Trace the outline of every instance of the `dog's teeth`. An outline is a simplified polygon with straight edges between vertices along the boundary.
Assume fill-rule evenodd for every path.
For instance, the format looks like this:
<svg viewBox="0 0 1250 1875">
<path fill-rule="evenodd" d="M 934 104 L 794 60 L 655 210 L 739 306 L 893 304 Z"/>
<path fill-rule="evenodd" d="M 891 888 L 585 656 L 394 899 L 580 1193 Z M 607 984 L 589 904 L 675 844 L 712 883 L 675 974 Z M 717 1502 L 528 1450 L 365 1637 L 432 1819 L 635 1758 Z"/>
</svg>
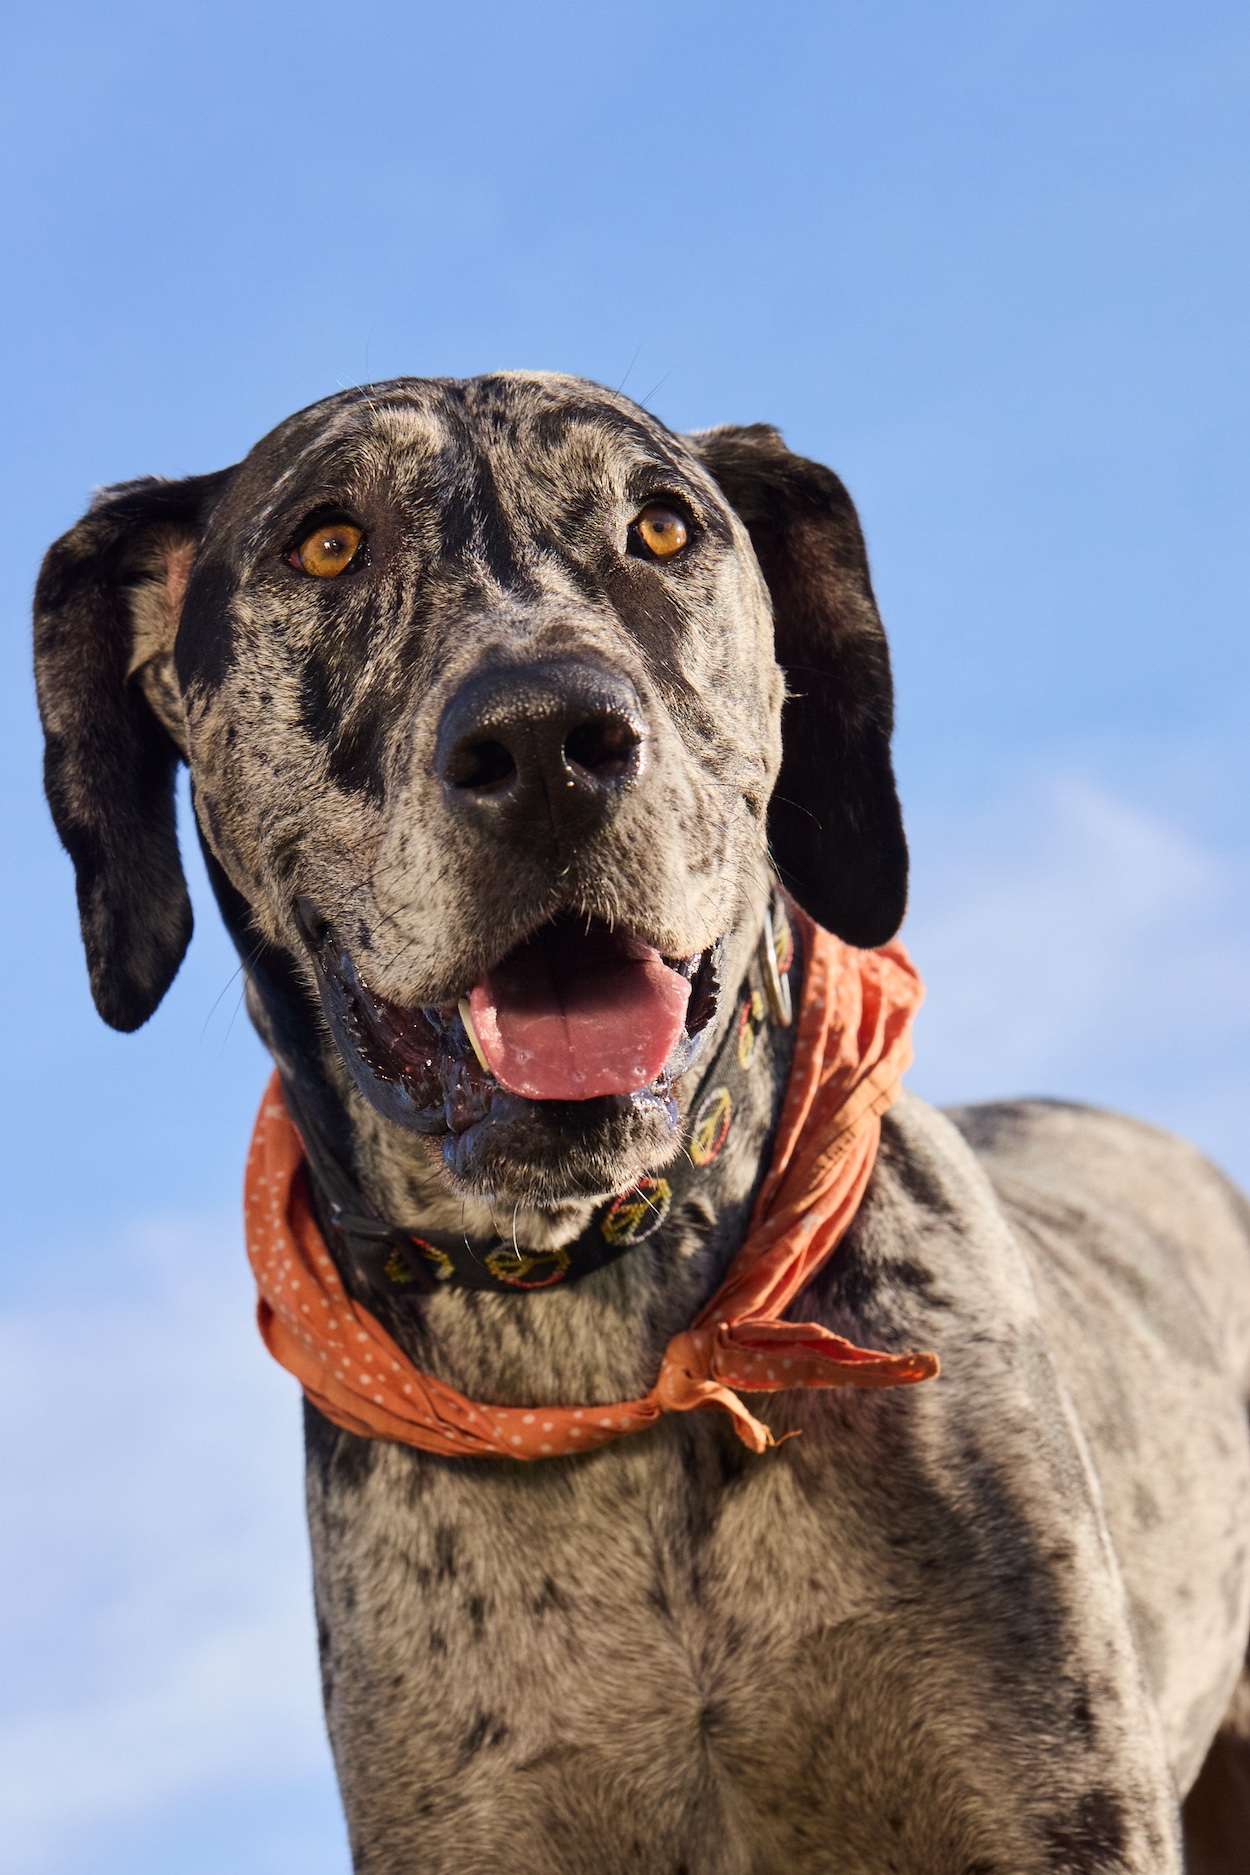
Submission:
<svg viewBox="0 0 1250 1875">
<path fill-rule="evenodd" d="M 469 1000 L 466 996 L 458 1001 L 458 1010 L 474 1052 L 483 1070 L 489 1074 L 491 1070 L 487 1061 L 472 1023 Z"/>
</svg>

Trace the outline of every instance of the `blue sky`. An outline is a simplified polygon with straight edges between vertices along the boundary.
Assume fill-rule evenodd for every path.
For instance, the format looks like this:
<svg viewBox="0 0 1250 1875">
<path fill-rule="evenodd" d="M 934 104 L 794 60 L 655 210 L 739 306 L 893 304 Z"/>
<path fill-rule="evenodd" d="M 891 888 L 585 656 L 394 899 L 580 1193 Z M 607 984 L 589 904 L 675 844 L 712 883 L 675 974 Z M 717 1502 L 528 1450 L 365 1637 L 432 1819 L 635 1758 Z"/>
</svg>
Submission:
<svg viewBox="0 0 1250 1875">
<path fill-rule="evenodd" d="M 196 864 L 197 939 L 177 985 L 147 1030 L 123 1039 L 94 1018 L 77 940 L 70 875 L 43 808 L 25 633 L 38 557 L 100 482 L 223 467 L 290 410 L 365 377 L 540 366 L 622 385 L 676 427 L 767 420 L 843 474 L 860 506 L 899 679 L 898 764 L 916 860 L 909 940 L 931 987 L 912 1084 L 940 1100 L 1038 1090 L 1109 1102 L 1183 1130 L 1250 1182 L 1250 856 L 1246 511 L 1247 15 L 1234 4 L 918 4 L 494 4 L 48 4 L 6 22 L 3 111 L 4 536 L 0 855 L 9 925 L 2 1134 L 11 1151 L 0 1302 L 1 1491 L 0 1872 L 344 1875 L 348 1864 L 317 1713 L 294 1389 L 255 1343 L 237 1217 L 242 1157 L 264 1070 Z"/>
</svg>

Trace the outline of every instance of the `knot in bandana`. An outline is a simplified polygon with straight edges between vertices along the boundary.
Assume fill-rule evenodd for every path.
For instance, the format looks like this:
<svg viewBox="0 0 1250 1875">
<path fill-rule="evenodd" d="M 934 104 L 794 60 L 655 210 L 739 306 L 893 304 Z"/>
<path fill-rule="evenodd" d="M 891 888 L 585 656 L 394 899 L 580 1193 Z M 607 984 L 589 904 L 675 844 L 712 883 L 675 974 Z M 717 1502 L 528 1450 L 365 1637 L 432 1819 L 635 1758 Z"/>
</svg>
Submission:
<svg viewBox="0 0 1250 1875">
<path fill-rule="evenodd" d="M 640 1399 L 604 1406 L 501 1406 L 474 1401 L 416 1368 L 370 1312 L 348 1295 L 315 1221 L 302 1175 L 306 1157 L 275 1072 L 262 1101 L 249 1154 L 245 1187 L 246 1246 L 257 1284 L 259 1329 L 272 1356 L 300 1381 L 308 1398 L 333 1423 L 360 1436 L 393 1440 L 444 1456 L 505 1456 L 528 1460 L 587 1451 L 657 1422 L 662 1414 L 714 1407 L 729 1412 L 741 1440 L 757 1454 L 775 1443 L 770 1430 L 749 1411 L 739 1394 L 834 1386 L 870 1388 L 910 1384 L 936 1376 L 939 1360 L 931 1353 L 890 1354 L 863 1349 L 816 1324 L 783 1321 L 784 1311 L 831 1257 L 855 1217 L 876 1160 L 881 1114 L 893 1103 L 912 1058 L 910 1032 L 924 990 L 902 945 L 862 952 L 844 944 L 796 910 L 806 962 L 794 1057 L 772 1157 L 746 1237 L 721 1286 L 689 1327 L 668 1343 L 654 1387 Z"/>
</svg>

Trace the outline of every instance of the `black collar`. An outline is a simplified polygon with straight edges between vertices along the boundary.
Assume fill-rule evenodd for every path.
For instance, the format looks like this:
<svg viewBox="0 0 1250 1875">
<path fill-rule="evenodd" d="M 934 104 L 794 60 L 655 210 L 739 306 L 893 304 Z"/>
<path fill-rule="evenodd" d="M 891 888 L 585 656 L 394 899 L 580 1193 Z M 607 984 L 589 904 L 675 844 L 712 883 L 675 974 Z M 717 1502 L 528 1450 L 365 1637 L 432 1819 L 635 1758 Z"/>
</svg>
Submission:
<svg viewBox="0 0 1250 1875">
<path fill-rule="evenodd" d="M 743 1084 L 762 1025 L 770 1019 L 786 1027 L 791 1019 L 790 975 L 795 961 L 795 938 L 784 900 L 777 894 L 744 983 L 739 988 L 737 1010 L 716 1053 L 702 1076 L 691 1116 L 686 1147 L 671 1166 L 601 1204 L 579 1237 L 553 1250 L 529 1250 L 507 1238 L 475 1239 L 462 1232 L 427 1231 L 413 1234 L 379 1217 L 311 1122 L 306 1111 L 284 1082 L 285 1105 L 303 1141 L 309 1174 L 333 1226 L 359 1275 L 374 1289 L 431 1291 L 441 1285 L 503 1293 L 547 1288 L 578 1279 L 610 1263 L 660 1229 L 675 1205 L 701 1178 L 723 1150 L 738 1110 Z"/>
</svg>

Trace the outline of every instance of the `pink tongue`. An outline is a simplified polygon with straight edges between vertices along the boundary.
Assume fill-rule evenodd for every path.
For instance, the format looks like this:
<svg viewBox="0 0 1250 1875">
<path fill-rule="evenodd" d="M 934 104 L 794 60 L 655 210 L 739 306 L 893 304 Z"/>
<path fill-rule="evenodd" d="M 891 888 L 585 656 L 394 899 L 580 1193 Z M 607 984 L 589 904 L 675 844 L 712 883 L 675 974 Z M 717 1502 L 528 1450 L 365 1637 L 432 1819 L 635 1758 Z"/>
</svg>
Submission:
<svg viewBox="0 0 1250 1875">
<path fill-rule="evenodd" d="M 681 1030 L 690 993 L 688 981 L 664 965 L 658 952 L 634 938 L 570 924 L 547 929 L 491 970 L 471 991 L 469 1001 L 473 1026 L 491 1071 L 507 1090 L 535 1100 L 581 1100 L 632 1092 L 650 1085 L 661 1071 Z"/>
</svg>

